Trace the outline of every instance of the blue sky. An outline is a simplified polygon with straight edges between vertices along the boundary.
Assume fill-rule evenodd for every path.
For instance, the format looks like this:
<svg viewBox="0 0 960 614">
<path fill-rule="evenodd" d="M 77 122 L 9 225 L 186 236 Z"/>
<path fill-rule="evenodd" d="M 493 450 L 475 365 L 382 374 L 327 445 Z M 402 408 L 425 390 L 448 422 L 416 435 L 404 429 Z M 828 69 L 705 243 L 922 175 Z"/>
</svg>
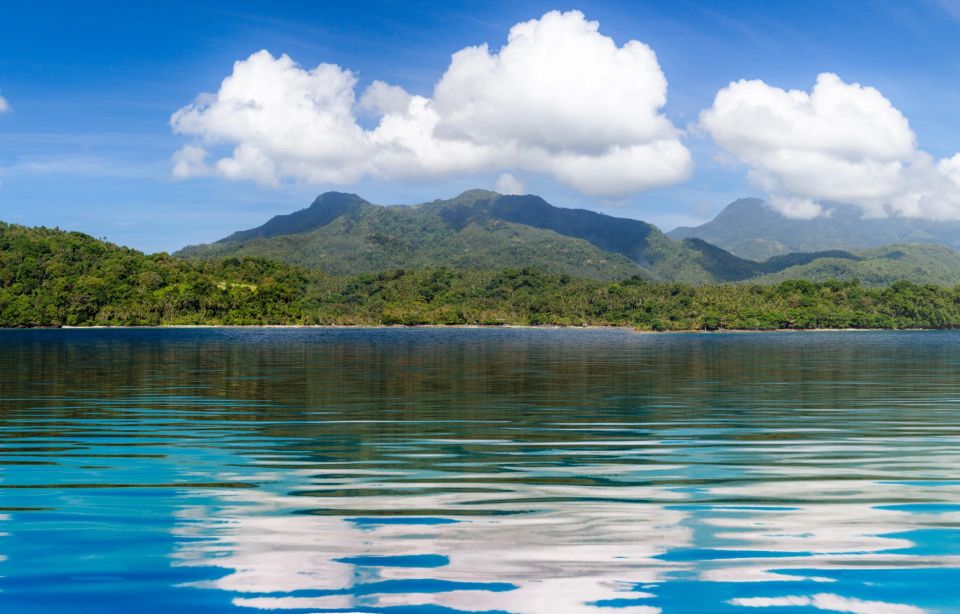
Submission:
<svg viewBox="0 0 960 614">
<path fill-rule="evenodd" d="M 187 244 L 212 240 L 308 204 L 316 194 L 329 188 L 356 192 L 379 204 L 410 203 L 451 196 L 468 187 L 493 187 L 501 169 L 405 180 L 366 177 L 346 186 L 286 179 L 273 186 L 218 177 L 173 179 L 171 156 L 191 140 L 172 131 L 169 118 L 203 92 L 215 92 L 235 63 L 262 49 L 289 56 L 307 70 L 325 62 L 348 68 L 358 76 L 358 93 L 376 79 L 400 86 L 410 93 L 429 96 L 457 50 L 487 42 L 493 52 L 505 44 L 510 27 L 553 10 L 580 10 L 620 46 L 633 38 L 653 48 L 670 88 L 663 112 L 681 131 L 691 125 L 721 89 L 740 78 L 759 79 L 774 88 L 810 90 L 819 73 L 834 72 L 845 82 L 874 86 L 909 122 L 920 148 L 935 158 L 948 158 L 960 148 L 960 2 L 776 2 L 595 2 L 576 4 L 489 0 L 481 2 L 233 2 L 227 3 L 9 2 L 0 11 L 0 94 L 11 108 L 0 116 L 0 220 L 75 229 L 148 251 L 173 250 Z M 766 194 L 756 182 L 748 181 L 744 153 L 725 157 L 717 141 L 695 130 L 680 137 L 694 158 L 691 178 L 670 186 L 614 197 L 585 194 L 538 172 L 516 171 L 527 189 L 561 206 L 580 206 L 651 221 L 665 228 L 706 220 L 735 197 Z"/>
</svg>

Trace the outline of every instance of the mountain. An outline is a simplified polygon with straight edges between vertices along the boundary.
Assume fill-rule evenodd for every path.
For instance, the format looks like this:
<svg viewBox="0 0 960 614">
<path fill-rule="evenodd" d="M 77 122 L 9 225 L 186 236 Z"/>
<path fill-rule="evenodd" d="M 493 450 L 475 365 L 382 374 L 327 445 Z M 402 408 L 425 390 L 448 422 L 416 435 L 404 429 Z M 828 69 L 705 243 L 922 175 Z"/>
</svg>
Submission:
<svg viewBox="0 0 960 614">
<path fill-rule="evenodd" d="M 945 222 L 899 217 L 877 218 L 864 218 L 860 209 L 854 205 L 833 203 L 826 206 L 828 214 L 807 220 L 794 219 L 783 216 L 765 201 L 753 197 L 732 202 L 711 221 L 697 227 L 680 227 L 668 233 L 671 238 L 681 240 L 695 237 L 707 241 L 743 258 L 762 260 L 785 253 L 830 250 L 862 250 L 894 244 L 912 244 L 917 243 L 943 245 L 955 249 L 960 249 L 960 222 Z"/>
<path fill-rule="evenodd" d="M 330 192 L 319 196 L 310 207 L 294 213 L 273 218 L 260 227 L 235 233 L 213 244 L 187 247 L 177 256 L 204 257 L 253 255 L 318 269 L 333 274 L 343 275 L 406 268 L 427 268 L 439 266 L 475 269 L 492 269 L 529 266 L 546 271 L 600 279 L 613 279 L 645 274 L 642 268 L 622 255 L 602 250 L 585 240 L 484 215 L 468 216 L 461 206 L 477 202 L 477 194 L 466 194 L 457 199 L 424 205 L 387 207 L 374 205 L 356 195 Z"/>
<path fill-rule="evenodd" d="M 960 255 L 947 247 L 906 243 L 880 248 L 858 249 L 835 249 L 845 238 L 822 219 L 807 221 L 823 231 L 805 243 L 787 235 L 777 239 L 735 239 L 738 228 L 744 236 L 763 236 L 766 226 L 775 230 L 786 219 L 760 200 L 746 199 L 735 202 L 708 225 L 717 243 L 732 242 L 741 256 L 696 236 L 674 240 L 649 223 L 582 210 L 557 207 L 534 195 L 517 196 L 472 189 L 452 199 L 407 206 L 378 206 L 356 195 L 333 192 L 322 194 L 306 209 L 273 218 L 257 228 L 234 233 L 212 244 L 186 247 L 175 255 L 195 259 L 241 256 L 265 258 L 337 275 L 444 267 L 479 270 L 529 267 L 547 272 L 587 278 L 612 280 L 638 277 L 649 280 L 700 284 L 731 282 L 776 283 L 788 279 L 860 279 L 865 285 L 878 286 L 904 279 L 919 283 L 960 284 Z M 855 227 L 848 208 L 833 213 L 841 228 Z M 786 240 L 814 246 L 818 250 L 784 253 Z M 758 261 L 745 258 L 741 253 L 765 252 L 777 254 Z M 920 236 L 916 231 L 907 240 Z"/>
<path fill-rule="evenodd" d="M 220 242 L 233 242 L 306 232 L 329 224 L 341 216 L 356 213 L 371 204 L 356 195 L 336 192 L 328 192 L 317 198 L 313 205 L 305 209 L 286 215 L 277 215 L 261 226 L 250 230 L 235 232 Z"/>
<path fill-rule="evenodd" d="M 697 283 L 744 280 L 766 272 L 760 264 L 736 256 L 700 240 L 674 241 L 650 224 L 638 220 L 619 218 L 586 210 L 556 207 L 535 195 L 504 195 L 482 190 L 470 190 L 453 199 L 408 206 L 376 206 L 356 195 L 331 192 L 320 195 L 308 209 L 273 218 L 260 227 L 235 233 L 214 243 L 183 248 L 177 255 L 191 258 L 233 255 L 259 256 L 318 269 L 334 274 L 350 274 L 400 268 L 423 268 L 443 266 L 473 269 L 493 269 L 528 266 L 547 271 L 600 279 L 617 279 L 637 275 L 651 279 Z"/>
<path fill-rule="evenodd" d="M 885 286 L 899 280 L 908 280 L 920 283 L 954 286 L 960 284 L 960 253 L 942 245 L 904 244 L 859 251 L 852 257 L 849 253 L 842 257 L 823 257 L 780 269 L 750 281 L 763 284 L 779 283 L 789 279 L 803 279 L 813 281 L 840 280 L 858 280 L 865 286 Z M 788 260 L 792 256 L 782 256 Z"/>
</svg>

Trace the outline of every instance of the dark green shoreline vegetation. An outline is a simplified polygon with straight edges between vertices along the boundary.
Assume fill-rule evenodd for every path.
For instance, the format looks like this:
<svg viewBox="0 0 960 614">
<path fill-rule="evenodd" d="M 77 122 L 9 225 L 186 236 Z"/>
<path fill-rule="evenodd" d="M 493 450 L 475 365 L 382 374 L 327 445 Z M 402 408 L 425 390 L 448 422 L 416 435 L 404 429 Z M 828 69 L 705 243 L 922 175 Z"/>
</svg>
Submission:
<svg viewBox="0 0 960 614">
<path fill-rule="evenodd" d="M 753 330 L 843 328 L 960 328 L 960 289 L 900 281 L 881 288 L 862 287 L 857 281 L 784 281 L 774 285 L 744 284 L 701 285 L 652 282 L 636 277 L 613 282 L 538 271 L 528 268 L 491 271 L 448 269 L 396 270 L 382 273 L 334 276 L 258 258 L 232 257 L 189 261 L 164 254 L 146 255 L 74 232 L 0 224 L 0 327 L 207 325 L 591 325 L 628 326 L 643 330 Z"/>
</svg>

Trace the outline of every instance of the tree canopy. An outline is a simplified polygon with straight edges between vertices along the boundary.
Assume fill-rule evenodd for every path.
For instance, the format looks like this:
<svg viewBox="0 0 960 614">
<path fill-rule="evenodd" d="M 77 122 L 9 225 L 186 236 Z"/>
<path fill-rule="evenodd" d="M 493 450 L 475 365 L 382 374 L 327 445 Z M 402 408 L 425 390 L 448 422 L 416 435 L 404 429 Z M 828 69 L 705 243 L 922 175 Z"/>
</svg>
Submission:
<svg viewBox="0 0 960 614">
<path fill-rule="evenodd" d="M 617 282 L 580 278 L 528 268 L 494 270 L 426 269 L 334 276 L 258 258 L 180 259 L 165 254 L 147 255 L 73 232 L 0 224 L 0 326 L 13 327 L 115 325 L 241 325 L 264 324 L 326 325 L 616 325 L 648 330 L 756 330 L 834 328 L 960 328 L 960 287 L 945 287 L 900 281 L 883 288 L 866 287 L 855 281 L 786 280 L 774 285 L 740 284 L 698 285 L 653 282 L 637 277 Z"/>
</svg>

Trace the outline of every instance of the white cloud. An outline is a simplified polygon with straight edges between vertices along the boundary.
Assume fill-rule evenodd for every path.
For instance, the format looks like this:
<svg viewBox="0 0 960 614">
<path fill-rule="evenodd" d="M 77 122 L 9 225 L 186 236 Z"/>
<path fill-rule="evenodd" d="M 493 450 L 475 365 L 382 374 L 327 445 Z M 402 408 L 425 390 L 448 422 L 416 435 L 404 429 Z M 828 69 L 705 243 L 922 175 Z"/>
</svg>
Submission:
<svg viewBox="0 0 960 614">
<path fill-rule="evenodd" d="M 195 161 L 203 157 L 197 150 L 208 151 L 207 146 L 224 143 L 234 146 L 233 155 L 218 160 L 204 173 L 217 174 L 232 179 L 249 179 L 273 184 L 282 177 L 290 176 L 317 182 L 345 183 L 357 180 L 363 173 L 370 153 L 353 113 L 355 77 L 351 72 L 329 64 L 322 64 L 309 71 L 303 70 L 287 56 L 275 58 L 265 50 L 234 64 L 233 73 L 223 81 L 217 95 L 202 95 L 192 104 L 177 111 L 170 120 L 176 132 L 197 137 L 197 142 L 188 146 L 188 155 Z M 201 169 L 195 165 L 192 174 L 199 174 Z"/>
<path fill-rule="evenodd" d="M 374 81 L 365 91 L 360 100 L 361 108 L 384 115 L 390 113 L 405 113 L 410 105 L 411 97 L 402 87 L 390 85 L 381 81 Z"/>
<path fill-rule="evenodd" d="M 525 186 L 523 182 L 510 173 L 504 173 L 499 176 L 495 185 L 495 190 L 499 193 L 509 195 L 525 194 Z"/>
<path fill-rule="evenodd" d="M 529 146 L 540 147 L 551 152 L 605 152 L 612 146 L 628 147 L 676 137 L 676 130 L 658 110 L 666 103 L 667 83 L 651 47 L 633 40 L 618 48 L 614 41 L 598 32 L 599 23 L 586 20 L 581 12 L 551 12 L 540 18 L 515 25 L 510 31 L 507 45 L 494 54 L 484 45 L 464 49 L 454 54 L 450 66 L 435 88 L 434 103 L 443 120 L 443 132 L 481 143 L 499 144 L 516 140 Z"/>
<path fill-rule="evenodd" d="M 275 57 L 263 50 L 237 63 L 216 94 L 203 95 L 171 117 L 173 131 L 193 138 L 174 158 L 174 176 L 185 177 L 206 174 L 273 184 L 285 179 L 338 184 L 352 183 L 365 176 L 389 179 L 418 179 L 486 171 L 522 170 L 546 174 L 583 192 L 598 195 L 620 195 L 676 183 L 689 177 L 692 157 L 678 139 L 680 133 L 662 113 L 668 85 L 651 48 L 636 40 L 620 46 L 599 32 L 599 23 L 587 20 L 581 12 L 552 12 L 512 27 L 506 45 L 494 52 L 486 44 L 457 51 L 430 97 L 412 95 L 397 86 L 375 80 L 356 100 L 356 75 L 343 68 L 325 63 L 306 71 L 287 56 Z M 359 126 L 357 111 L 373 112 L 378 122 L 370 130 Z M 208 164 L 206 158 L 225 146 L 233 152 Z"/>
<path fill-rule="evenodd" d="M 841 201 L 859 205 L 867 216 L 901 215 L 942 219 L 960 219 L 960 157 L 937 162 L 917 148 L 915 136 L 906 118 L 875 88 L 843 82 L 836 74 L 820 73 L 811 92 L 779 89 L 757 80 L 734 82 L 719 91 L 712 106 L 700 114 L 700 125 L 722 147 L 748 166 L 750 179 L 769 193 L 772 204 L 791 217 L 810 218 L 822 213 L 821 201 Z"/>
<path fill-rule="evenodd" d="M 0 113 L 8 112 L 12 109 L 7 99 L 0 95 Z"/>
<path fill-rule="evenodd" d="M 183 147 L 172 155 L 173 166 L 172 173 L 174 177 L 181 179 L 210 175 L 210 170 L 206 165 L 206 160 L 208 156 L 208 152 L 201 147 L 192 145 L 188 145 Z"/>
</svg>

